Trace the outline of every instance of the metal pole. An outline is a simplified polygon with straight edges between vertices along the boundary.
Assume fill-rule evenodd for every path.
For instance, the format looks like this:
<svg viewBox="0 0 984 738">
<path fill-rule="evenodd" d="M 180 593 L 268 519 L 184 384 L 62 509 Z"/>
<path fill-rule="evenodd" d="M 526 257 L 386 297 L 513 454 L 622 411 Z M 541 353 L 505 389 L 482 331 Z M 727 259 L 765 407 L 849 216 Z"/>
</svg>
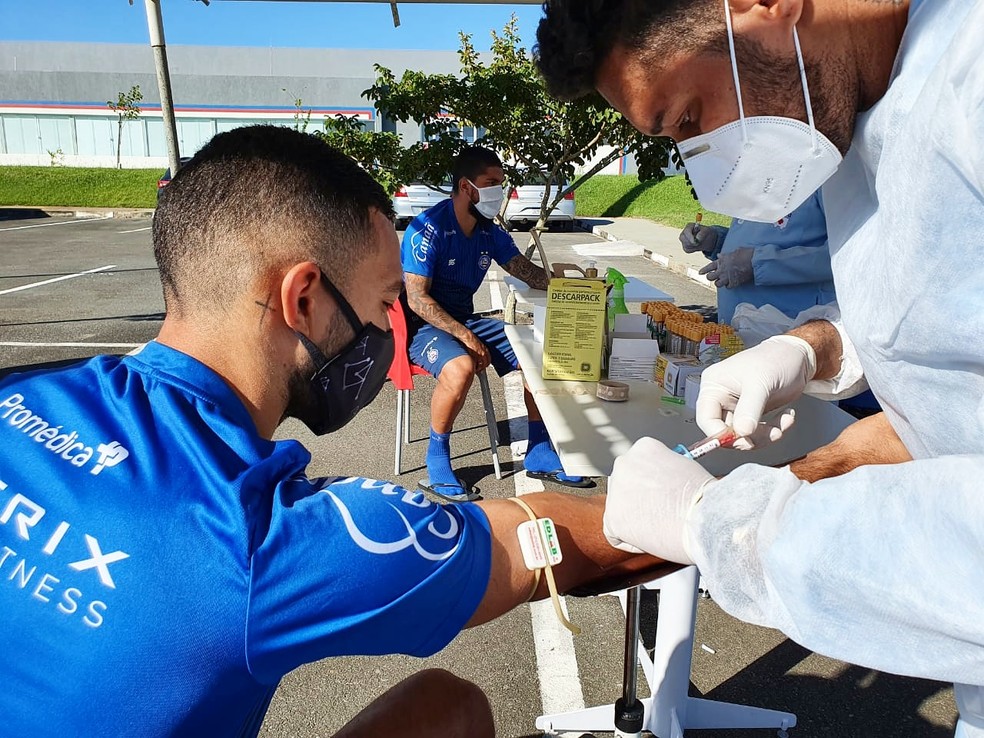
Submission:
<svg viewBox="0 0 984 738">
<path fill-rule="evenodd" d="M 624 653 L 623 688 L 623 695 L 616 701 L 614 721 L 616 738 L 638 738 L 641 734 L 644 722 L 644 706 L 637 698 L 637 664 L 640 626 L 641 587 L 630 587 L 626 592 L 626 619 Z"/>
<path fill-rule="evenodd" d="M 169 165 L 172 177 L 177 173 L 180 167 L 180 156 L 177 137 L 176 126 L 164 37 L 163 24 L 160 0 L 145 0 L 145 4 L 151 45 L 153 50 L 162 112 L 164 132 Z"/>
</svg>

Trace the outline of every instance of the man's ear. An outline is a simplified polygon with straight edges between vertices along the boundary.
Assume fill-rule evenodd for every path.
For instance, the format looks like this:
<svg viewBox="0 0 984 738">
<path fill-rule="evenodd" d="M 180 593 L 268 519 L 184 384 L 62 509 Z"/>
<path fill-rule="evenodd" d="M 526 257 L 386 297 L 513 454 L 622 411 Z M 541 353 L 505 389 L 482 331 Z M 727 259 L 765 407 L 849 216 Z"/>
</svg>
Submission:
<svg viewBox="0 0 984 738">
<path fill-rule="evenodd" d="M 316 263 L 308 261 L 296 264 L 288 270 L 281 281 L 280 294 L 285 324 L 293 330 L 308 336 L 314 334 L 313 321 L 317 319 L 315 310 L 320 294 L 321 271 Z"/>
<path fill-rule="evenodd" d="M 774 42 L 766 37 L 778 35 L 777 39 L 789 39 L 793 27 L 799 22 L 803 12 L 803 0 L 729 0 L 732 16 L 734 32 L 756 38 L 768 46 L 775 46 Z"/>
</svg>

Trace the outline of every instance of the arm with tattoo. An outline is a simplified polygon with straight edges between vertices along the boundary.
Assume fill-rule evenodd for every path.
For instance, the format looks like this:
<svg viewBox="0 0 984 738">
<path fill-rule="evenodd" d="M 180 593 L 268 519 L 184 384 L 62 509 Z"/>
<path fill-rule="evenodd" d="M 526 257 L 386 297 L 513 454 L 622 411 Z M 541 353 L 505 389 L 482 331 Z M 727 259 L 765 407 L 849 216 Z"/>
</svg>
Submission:
<svg viewBox="0 0 984 738">
<path fill-rule="evenodd" d="M 516 255 L 504 265 L 505 270 L 511 275 L 521 280 L 534 289 L 546 290 L 549 282 L 549 277 L 546 270 L 533 264 L 529 259 L 522 255 Z"/>
<path fill-rule="evenodd" d="M 466 334 L 471 336 L 471 331 L 451 316 L 429 293 L 432 281 L 429 277 L 405 272 L 405 280 L 407 296 L 407 302 L 411 310 L 424 320 L 431 325 L 452 335 L 460 340 L 465 340 Z"/>
</svg>

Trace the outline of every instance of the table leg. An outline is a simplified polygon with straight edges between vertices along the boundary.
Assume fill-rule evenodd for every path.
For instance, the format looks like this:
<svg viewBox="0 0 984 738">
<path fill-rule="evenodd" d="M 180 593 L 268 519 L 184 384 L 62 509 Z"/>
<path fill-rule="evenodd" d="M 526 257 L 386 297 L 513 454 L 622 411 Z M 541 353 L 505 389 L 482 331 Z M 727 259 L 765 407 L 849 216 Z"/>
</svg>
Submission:
<svg viewBox="0 0 984 738">
<path fill-rule="evenodd" d="M 684 728 L 777 728 L 781 730 L 795 726 L 796 718 L 794 714 L 760 708 L 688 697 L 696 611 L 698 574 L 695 567 L 686 567 L 642 586 L 660 590 L 660 602 L 653 659 L 651 665 L 643 659 L 644 651 L 638 654 L 651 689 L 651 697 L 638 700 L 644 711 L 644 728 L 660 738 L 682 738 Z M 614 731 L 615 705 L 605 705 L 572 712 L 542 716 L 536 720 L 536 728 L 548 731 Z M 634 643 L 638 643 L 638 626 L 632 628 L 632 589 L 626 595 L 626 640 L 635 632 Z M 638 649 L 626 642 L 625 653 Z M 626 664 L 626 677 L 630 668 Z"/>
</svg>

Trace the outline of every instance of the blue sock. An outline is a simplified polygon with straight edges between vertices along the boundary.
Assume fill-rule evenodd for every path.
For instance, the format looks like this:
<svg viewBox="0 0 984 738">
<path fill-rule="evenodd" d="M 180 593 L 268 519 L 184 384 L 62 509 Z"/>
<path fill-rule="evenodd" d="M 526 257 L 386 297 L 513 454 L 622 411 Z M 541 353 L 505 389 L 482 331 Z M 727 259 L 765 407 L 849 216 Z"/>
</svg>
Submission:
<svg viewBox="0 0 984 738">
<path fill-rule="evenodd" d="M 459 483 L 451 467 L 450 450 L 450 433 L 438 433 L 431 428 L 426 461 L 430 484 L 450 484 L 455 485 Z M 445 492 L 454 493 L 453 489 Z"/>
<path fill-rule="evenodd" d="M 563 473 L 559 457 L 551 444 L 547 430 L 542 421 L 528 421 L 528 447 L 524 462 L 525 470 L 544 473 L 557 472 L 559 478 L 568 481 L 580 481 L 582 477 L 572 477 Z"/>
</svg>

